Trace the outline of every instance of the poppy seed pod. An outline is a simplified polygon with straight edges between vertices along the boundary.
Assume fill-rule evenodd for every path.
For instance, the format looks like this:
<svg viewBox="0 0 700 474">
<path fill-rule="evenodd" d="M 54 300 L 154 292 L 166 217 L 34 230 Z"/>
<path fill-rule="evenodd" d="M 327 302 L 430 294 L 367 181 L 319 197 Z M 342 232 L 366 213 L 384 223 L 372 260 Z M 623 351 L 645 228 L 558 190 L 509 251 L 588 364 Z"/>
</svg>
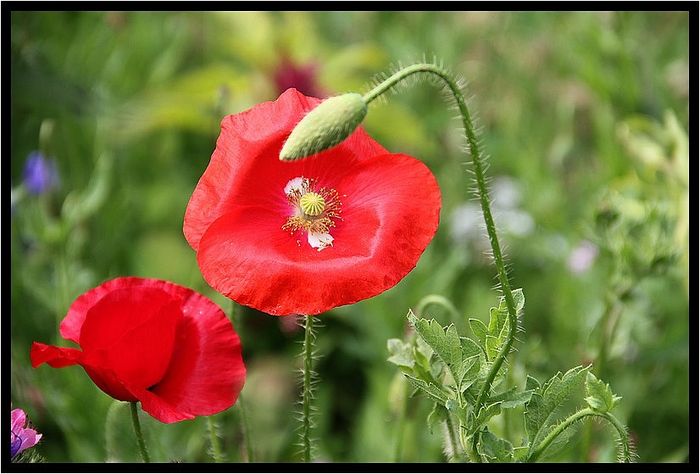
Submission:
<svg viewBox="0 0 700 474">
<path fill-rule="evenodd" d="M 367 105 L 361 95 L 356 93 L 349 93 L 326 99 L 308 113 L 296 126 L 285 143 L 280 153 L 280 161 L 294 161 L 321 152 L 338 144 L 347 138 L 363 120 L 367 113 Z"/>
</svg>

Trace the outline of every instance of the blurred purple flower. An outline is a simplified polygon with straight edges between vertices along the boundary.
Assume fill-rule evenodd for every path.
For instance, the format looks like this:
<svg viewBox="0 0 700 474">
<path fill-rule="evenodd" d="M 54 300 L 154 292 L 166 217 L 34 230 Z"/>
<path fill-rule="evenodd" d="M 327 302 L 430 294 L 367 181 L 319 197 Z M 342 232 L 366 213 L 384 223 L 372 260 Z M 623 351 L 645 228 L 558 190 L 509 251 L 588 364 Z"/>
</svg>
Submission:
<svg viewBox="0 0 700 474">
<path fill-rule="evenodd" d="M 580 274 L 589 270 L 598 254 L 598 247 L 590 241 L 584 240 L 578 244 L 578 246 L 573 249 L 568 258 L 567 264 L 570 271 L 575 274 Z"/>
<path fill-rule="evenodd" d="M 25 186 L 29 193 L 36 195 L 42 194 L 57 186 L 59 182 L 59 177 L 57 168 L 54 160 L 46 158 L 41 152 L 33 151 L 29 155 L 25 163 L 23 175 L 23 181 Z"/>
<path fill-rule="evenodd" d="M 297 64 L 290 60 L 288 57 L 284 56 L 279 64 L 273 74 L 273 79 L 279 95 L 289 88 L 295 88 L 304 95 L 322 98 L 326 95 L 317 82 L 317 73 L 318 65 L 315 63 Z"/>
<path fill-rule="evenodd" d="M 36 445 L 43 436 L 32 429 L 27 427 L 27 420 L 25 412 L 21 409 L 13 409 L 11 412 L 11 422 L 12 426 L 11 431 L 11 458 L 13 458 L 23 451 Z"/>
</svg>

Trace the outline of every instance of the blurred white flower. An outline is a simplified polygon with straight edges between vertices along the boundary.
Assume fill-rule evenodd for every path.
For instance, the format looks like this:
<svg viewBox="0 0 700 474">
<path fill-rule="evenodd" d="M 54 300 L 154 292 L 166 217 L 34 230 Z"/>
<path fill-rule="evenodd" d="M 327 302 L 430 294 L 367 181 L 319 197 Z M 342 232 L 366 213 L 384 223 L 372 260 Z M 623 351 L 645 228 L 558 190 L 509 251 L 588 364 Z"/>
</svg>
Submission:
<svg viewBox="0 0 700 474">
<path fill-rule="evenodd" d="M 590 241 L 584 240 L 579 243 L 571 252 L 568 258 L 567 265 L 570 271 L 575 274 L 580 274 L 589 270 L 598 255 L 598 247 Z"/>
<path fill-rule="evenodd" d="M 505 233 L 519 237 L 526 236 L 534 230 L 535 224 L 533 218 L 526 212 L 518 208 L 522 195 L 519 184 L 515 179 L 505 176 L 500 176 L 494 179 L 489 192 L 492 203 L 492 213 L 497 229 Z M 459 206 L 452 212 L 450 226 L 450 234 L 453 240 L 458 243 L 472 242 L 485 250 L 489 247 L 487 235 L 485 231 L 481 208 L 477 202 L 468 202 Z"/>
</svg>

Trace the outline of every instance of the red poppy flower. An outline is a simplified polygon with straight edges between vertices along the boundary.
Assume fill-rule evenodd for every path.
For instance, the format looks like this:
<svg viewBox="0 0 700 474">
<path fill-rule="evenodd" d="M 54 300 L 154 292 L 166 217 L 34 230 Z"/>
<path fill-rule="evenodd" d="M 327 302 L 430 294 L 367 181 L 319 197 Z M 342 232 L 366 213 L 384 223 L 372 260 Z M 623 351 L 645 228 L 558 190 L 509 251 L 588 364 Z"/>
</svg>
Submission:
<svg viewBox="0 0 700 474">
<path fill-rule="evenodd" d="M 411 156 L 389 153 L 359 128 L 340 144 L 310 158 L 294 162 L 280 162 L 279 154 L 285 140 L 304 114 L 320 103 L 320 99 L 306 96 L 290 88 L 275 101 L 260 104 L 245 112 L 225 117 L 215 151 L 189 202 L 184 219 L 184 235 L 195 251 L 201 271 L 206 281 L 219 292 L 236 301 L 273 315 L 318 314 L 337 306 L 353 303 L 379 294 L 395 285 L 413 268 L 436 232 L 440 208 L 440 192 L 435 178 L 425 165 Z"/>
<path fill-rule="evenodd" d="M 60 332 L 63 337 L 78 344 L 82 350 L 57 347 L 34 342 L 30 352 L 32 366 L 36 367 L 45 362 L 56 368 L 80 364 L 99 388 L 114 398 L 125 401 L 140 401 L 143 409 L 161 422 L 170 423 L 203 415 L 212 415 L 228 408 L 234 404 L 244 384 L 245 372 L 239 339 L 227 317 L 216 304 L 194 291 L 166 281 L 129 277 L 111 280 L 83 294 L 75 300 L 60 325 Z"/>
</svg>

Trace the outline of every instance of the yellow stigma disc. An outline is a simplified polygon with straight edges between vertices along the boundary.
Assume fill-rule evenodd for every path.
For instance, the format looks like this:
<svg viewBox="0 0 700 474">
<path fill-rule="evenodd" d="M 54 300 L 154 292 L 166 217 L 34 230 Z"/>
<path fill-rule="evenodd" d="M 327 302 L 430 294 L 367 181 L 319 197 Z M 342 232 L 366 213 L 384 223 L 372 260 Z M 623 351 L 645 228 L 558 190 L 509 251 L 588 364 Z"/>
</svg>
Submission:
<svg viewBox="0 0 700 474">
<path fill-rule="evenodd" d="M 324 211 L 326 203 L 324 199 L 319 193 L 309 192 L 300 197 L 299 204 L 301 209 L 306 215 L 314 217 L 320 215 Z"/>
</svg>

